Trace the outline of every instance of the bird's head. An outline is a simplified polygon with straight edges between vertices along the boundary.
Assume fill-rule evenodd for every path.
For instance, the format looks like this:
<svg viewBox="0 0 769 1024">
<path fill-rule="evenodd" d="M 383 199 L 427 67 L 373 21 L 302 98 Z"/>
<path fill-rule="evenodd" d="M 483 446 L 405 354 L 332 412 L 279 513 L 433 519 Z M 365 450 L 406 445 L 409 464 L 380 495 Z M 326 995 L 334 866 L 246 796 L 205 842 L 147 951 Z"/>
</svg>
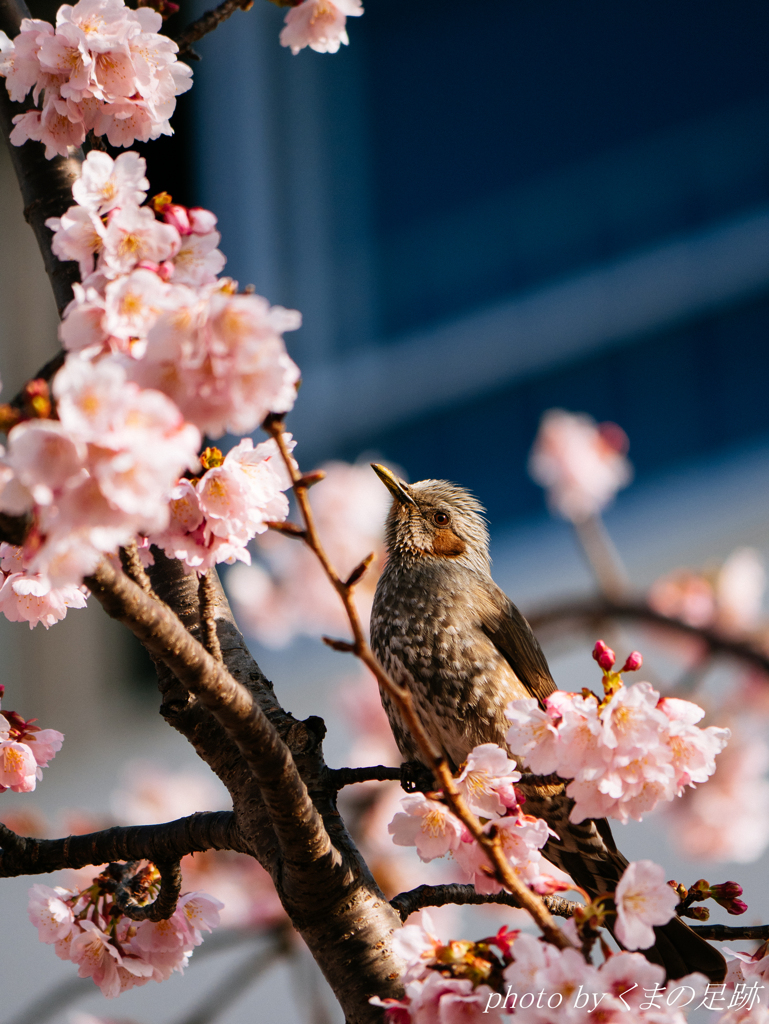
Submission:
<svg viewBox="0 0 769 1024">
<path fill-rule="evenodd" d="M 438 559 L 460 563 L 478 572 L 489 573 L 490 565 L 488 550 L 489 538 L 482 506 L 469 491 L 447 481 L 425 480 L 409 484 L 398 478 L 387 467 L 372 463 L 372 467 L 393 496 L 393 502 L 386 523 L 386 543 L 391 556 L 414 559 Z"/>
</svg>

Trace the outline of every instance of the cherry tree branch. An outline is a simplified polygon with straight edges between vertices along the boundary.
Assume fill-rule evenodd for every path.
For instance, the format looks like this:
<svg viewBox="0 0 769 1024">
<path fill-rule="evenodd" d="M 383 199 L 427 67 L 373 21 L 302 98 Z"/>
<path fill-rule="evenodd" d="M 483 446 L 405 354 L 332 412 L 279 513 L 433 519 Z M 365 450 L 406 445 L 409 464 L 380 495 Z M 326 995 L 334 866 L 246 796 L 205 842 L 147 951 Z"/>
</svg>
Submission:
<svg viewBox="0 0 769 1024">
<path fill-rule="evenodd" d="M 18 836 L 5 826 L 0 826 L 0 877 L 47 873 L 65 868 L 75 869 L 109 862 L 146 859 L 158 864 L 178 861 L 187 854 L 213 849 L 248 852 L 239 832 L 233 812 L 221 811 L 194 814 L 165 824 L 140 826 L 114 827 L 97 832 L 52 840 Z"/>
<path fill-rule="evenodd" d="M 213 31 L 239 9 L 245 11 L 249 10 L 253 5 L 254 0 L 224 0 L 217 7 L 206 12 L 199 18 L 184 29 L 175 39 L 179 47 L 179 57 L 186 57 L 199 60 L 199 55 L 192 49 L 193 45 L 206 35 Z"/>
<path fill-rule="evenodd" d="M 513 894 L 505 892 L 490 894 L 478 893 L 472 885 L 454 883 L 442 885 L 422 885 L 410 891 L 398 894 L 390 902 L 404 921 L 414 912 L 429 906 L 500 904 L 520 909 L 520 904 Z M 572 917 L 577 904 L 559 896 L 545 896 L 541 898 L 551 914 L 567 918 Z"/>
<path fill-rule="evenodd" d="M 732 926 L 720 924 L 707 924 L 703 925 L 689 925 L 690 929 L 705 939 L 716 940 L 754 940 L 765 941 L 769 940 L 769 925 L 739 926 Z"/>
<path fill-rule="evenodd" d="M 324 775 L 324 781 L 335 790 L 339 790 L 348 785 L 370 781 L 400 781 L 402 776 L 401 768 L 388 767 L 379 765 L 377 766 L 352 768 L 346 767 L 335 769 L 327 769 Z"/>
<path fill-rule="evenodd" d="M 366 639 L 354 600 L 354 588 L 364 574 L 371 560 L 371 555 L 359 564 L 347 580 L 342 580 L 331 563 L 318 534 L 308 495 L 309 487 L 318 480 L 317 476 L 303 477 L 289 451 L 284 436 L 285 427 L 281 417 L 270 415 L 262 426 L 275 440 L 293 484 L 293 488 L 304 525 L 302 538 L 319 560 L 328 579 L 339 595 L 345 609 L 353 636 L 353 641 L 331 641 L 331 646 L 355 654 L 373 673 L 381 688 L 386 691 L 397 706 L 409 731 L 421 749 L 451 810 L 465 825 L 484 851 L 494 870 L 495 877 L 518 899 L 519 905 L 529 912 L 548 941 L 560 948 L 567 948 L 573 944 L 558 926 L 540 897 L 531 891 L 505 857 L 500 838 L 493 826 L 486 832 L 478 819 L 470 810 L 457 786 L 444 753 L 436 744 L 417 715 L 409 691 L 393 681 L 374 655 Z"/>
<path fill-rule="evenodd" d="M 694 626 L 680 619 L 667 616 L 655 611 L 641 598 L 610 598 L 603 596 L 593 596 L 586 598 L 575 598 L 557 603 L 531 612 L 527 617 L 534 630 L 541 630 L 554 625 L 562 626 L 566 622 L 570 621 L 587 623 L 609 618 L 633 620 L 658 626 L 702 640 L 713 653 L 731 656 L 747 662 L 760 669 L 769 676 L 769 655 L 753 641 L 727 635 L 711 627 Z"/>
</svg>

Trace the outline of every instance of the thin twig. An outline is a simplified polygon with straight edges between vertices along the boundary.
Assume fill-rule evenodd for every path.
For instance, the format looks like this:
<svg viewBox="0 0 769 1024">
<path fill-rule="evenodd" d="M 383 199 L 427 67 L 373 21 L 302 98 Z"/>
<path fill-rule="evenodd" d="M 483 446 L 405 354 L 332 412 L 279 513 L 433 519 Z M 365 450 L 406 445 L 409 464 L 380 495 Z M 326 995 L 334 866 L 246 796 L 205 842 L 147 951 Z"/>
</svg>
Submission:
<svg viewBox="0 0 769 1024">
<path fill-rule="evenodd" d="M 212 658 L 223 664 L 223 658 L 217 630 L 215 614 L 217 592 L 214 571 L 209 569 L 200 579 L 198 593 L 201 621 L 204 627 L 205 645 Z"/>
<path fill-rule="evenodd" d="M 444 753 L 435 743 L 415 711 L 410 692 L 393 681 L 374 655 L 366 639 L 354 600 L 354 585 L 342 580 L 330 562 L 318 534 L 308 496 L 308 481 L 303 478 L 286 445 L 283 420 L 277 416 L 269 416 L 262 426 L 275 440 L 292 481 L 297 502 L 305 527 L 305 542 L 317 556 L 329 580 L 341 598 L 354 636 L 350 649 L 372 672 L 381 686 L 397 706 L 407 728 L 421 749 L 452 812 L 462 821 L 479 844 L 491 863 L 497 880 L 518 898 L 521 906 L 530 913 L 548 941 L 560 948 L 569 948 L 573 944 L 560 929 L 540 897 L 529 889 L 505 857 L 499 836 L 493 826 L 486 832 L 478 819 L 469 809 L 456 784 Z"/>
<path fill-rule="evenodd" d="M 629 583 L 628 576 L 617 550 L 612 541 L 603 521 L 598 514 L 574 523 L 574 528 L 582 549 L 602 592 L 609 598 L 618 598 L 627 591 Z"/>
<path fill-rule="evenodd" d="M 143 905 L 138 902 L 130 889 L 130 880 L 127 879 L 117 885 L 114 895 L 114 901 L 126 917 L 132 920 L 157 922 L 169 919 L 176 909 L 182 885 L 182 875 L 179 861 L 155 863 L 161 878 L 159 891 L 154 901 Z"/>
<path fill-rule="evenodd" d="M 413 890 L 399 894 L 389 901 L 404 921 L 413 913 L 425 907 L 431 906 L 500 904 L 520 909 L 520 904 L 513 894 L 505 892 L 490 894 L 479 894 L 472 885 L 454 883 L 442 885 L 422 885 Z M 568 918 L 573 916 L 575 907 L 579 905 L 562 897 L 554 896 L 545 896 L 541 898 L 552 915 Z"/>
<path fill-rule="evenodd" d="M 224 0 L 217 7 L 206 12 L 199 18 L 188 26 L 175 40 L 179 47 L 179 56 L 192 56 L 194 60 L 200 58 L 192 49 L 193 44 L 215 29 L 238 9 L 249 10 L 253 5 L 253 0 Z"/>
<path fill-rule="evenodd" d="M 654 610 L 641 598 L 611 599 L 604 596 L 595 596 L 586 598 L 572 598 L 526 614 L 533 629 L 537 631 L 554 624 L 560 624 L 565 620 L 587 621 L 604 618 L 630 619 L 648 623 L 703 640 L 715 654 L 722 654 L 738 658 L 756 666 L 769 676 L 769 655 L 752 640 L 735 638 L 708 627 L 693 626 L 679 619 L 664 615 Z"/>
</svg>

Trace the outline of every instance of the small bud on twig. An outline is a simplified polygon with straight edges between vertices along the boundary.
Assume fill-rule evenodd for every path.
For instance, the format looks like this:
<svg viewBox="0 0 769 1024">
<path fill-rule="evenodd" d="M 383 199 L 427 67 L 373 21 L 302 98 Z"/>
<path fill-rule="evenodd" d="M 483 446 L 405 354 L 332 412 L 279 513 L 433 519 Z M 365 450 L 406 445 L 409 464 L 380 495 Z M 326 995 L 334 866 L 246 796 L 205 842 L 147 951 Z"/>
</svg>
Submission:
<svg viewBox="0 0 769 1024">
<path fill-rule="evenodd" d="M 596 643 L 592 653 L 592 657 L 605 672 L 610 672 L 615 663 L 616 656 L 613 650 L 602 640 L 598 640 Z"/>
<path fill-rule="evenodd" d="M 268 521 L 265 525 L 270 529 L 284 534 L 290 537 L 302 540 L 306 539 L 306 531 L 294 523 L 277 521 Z"/>
<path fill-rule="evenodd" d="M 629 672 L 639 670 L 643 663 L 643 659 L 641 653 L 637 651 L 633 651 L 627 658 L 622 669 L 619 671 L 624 672 Z"/>
<path fill-rule="evenodd" d="M 325 479 L 326 475 L 324 471 L 320 470 L 316 470 L 302 475 L 295 485 L 308 488 Z"/>
<path fill-rule="evenodd" d="M 356 568 L 352 571 L 345 584 L 347 587 L 351 587 L 361 580 L 371 564 L 375 557 L 375 553 L 372 552 L 362 560 Z"/>
<path fill-rule="evenodd" d="M 356 648 L 354 644 L 349 642 L 332 638 L 323 635 L 322 639 L 325 644 L 335 650 L 347 653 L 354 653 Z"/>
</svg>

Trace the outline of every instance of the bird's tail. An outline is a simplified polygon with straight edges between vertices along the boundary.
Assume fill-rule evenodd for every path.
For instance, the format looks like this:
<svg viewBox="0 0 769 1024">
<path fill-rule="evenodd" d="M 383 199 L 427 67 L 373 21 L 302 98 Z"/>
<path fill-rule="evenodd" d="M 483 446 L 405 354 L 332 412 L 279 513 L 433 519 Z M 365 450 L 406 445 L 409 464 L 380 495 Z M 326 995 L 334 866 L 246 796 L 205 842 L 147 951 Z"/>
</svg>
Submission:
<svg viewBox="0 0 769 1024">
<path fill-rule="evenodd" d="M 713 983 L 718 984 L 723 982 L 726 974 L 726 961 L 720 952 L 713 946 L 694 932 L 681 918 L 675 917 L 663 926 L 655 927 L 656 943 L 650 949 L 640 951 L 652 962 L 657 963 L 664 967 L 668 979 L 673 980 L 693 972 L 701 972 Z"/>
</svg>

